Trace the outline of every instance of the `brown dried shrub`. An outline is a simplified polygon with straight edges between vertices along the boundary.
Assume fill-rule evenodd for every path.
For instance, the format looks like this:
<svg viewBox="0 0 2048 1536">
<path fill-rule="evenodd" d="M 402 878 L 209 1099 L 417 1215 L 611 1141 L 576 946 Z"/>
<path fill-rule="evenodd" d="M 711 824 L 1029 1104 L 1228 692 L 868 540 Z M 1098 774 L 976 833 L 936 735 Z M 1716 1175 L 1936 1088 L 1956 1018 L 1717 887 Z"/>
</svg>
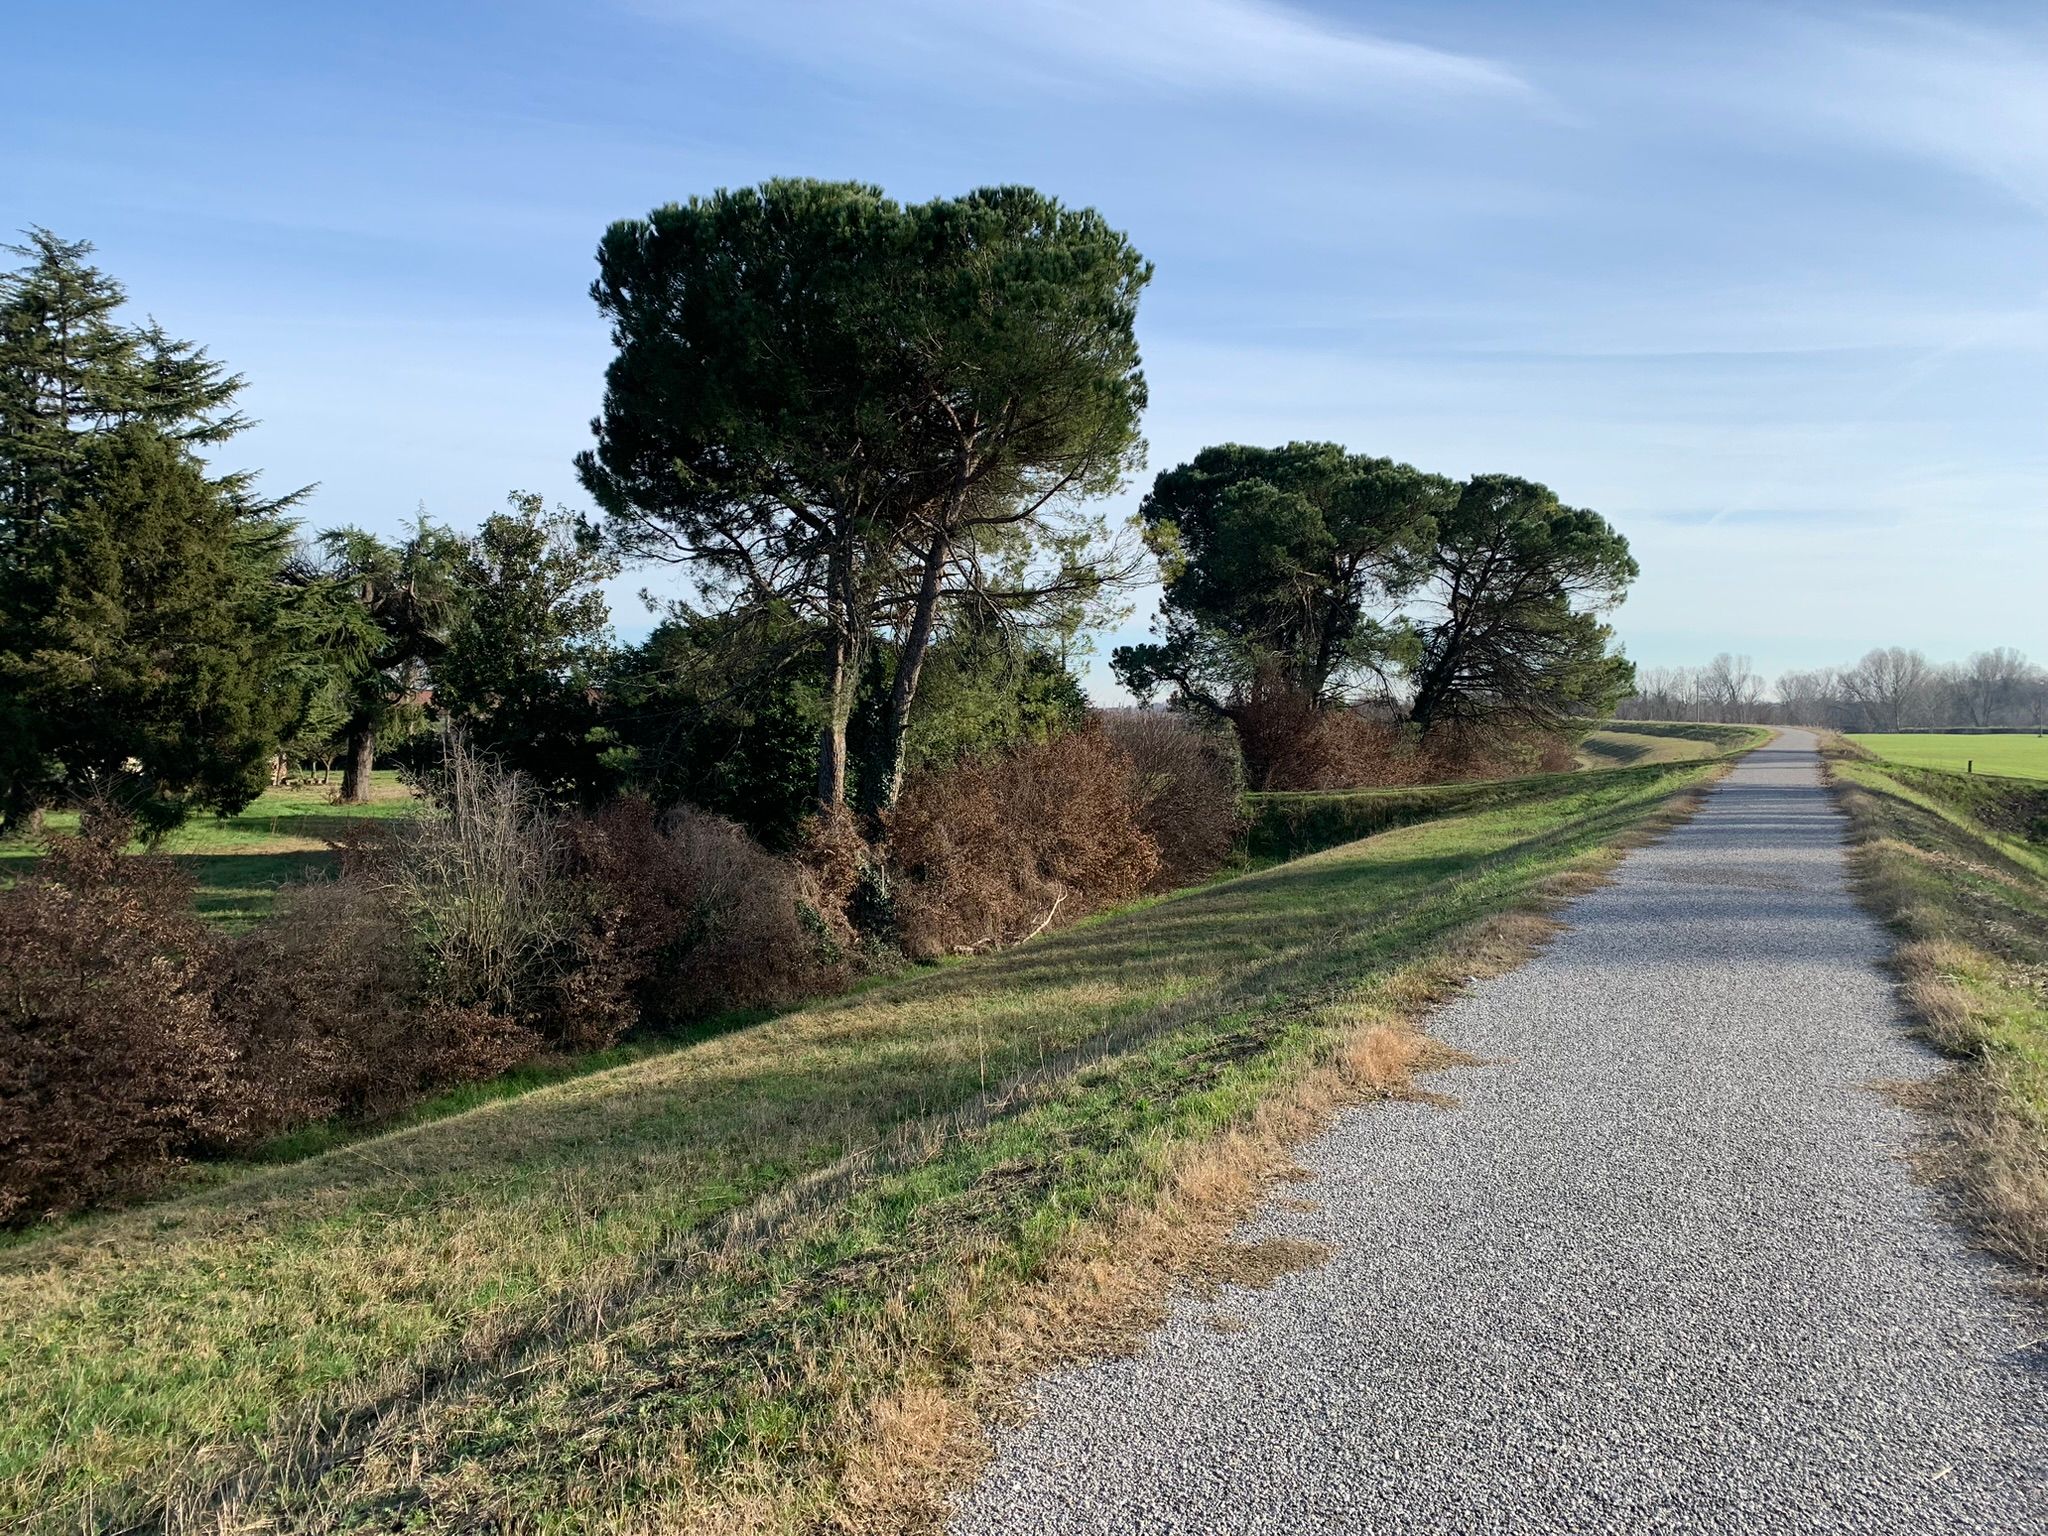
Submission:
<svg viewBox="0 0 2048 1536">
<path fill-rule="evenodd" d="M 648 801 L 632 796 L 570 823 L 568 869 L 593 924 L 606 934 L 609 971 L 623 981 L 631 998 L 650 1016 L 676 1021 L 734 1007 L 786 1002 L 829 983 L 829 945 L 818 914 L 819 897 L 801 867 L 766 852 L 734 822 L 685 807 L 659 816 Z"/>
<path fill-rule="evenodd" d="M 914 775 L 887 819 L 887 847 L 899 944 L 916 959 L 1016 943 L 1052 922 L 1067 921 L 1143 893 L 1160 867 L 1159 849 L 1140 824 L 1145 794 L 1133 759 L 1100 728 L 1089 728 L 994 759 L 971 759 L 939 772 Z"/>
<path fill-rule="evenodd" d="M 854 917 L 864 892 L 871 890 L 878 879 L 877 854 L 862 835 L 853 812 L 841 805 L 829 813 L 807 817 L 801 827 L 795 856 L 814 899 L 819 923 L 830 947 L 842 948 L 854 945 L 859 937 Z"/>
<path fill-rule="evenodd" d="M 317 1118 L 371 1118 L 392 1113 L 428 1091 L 493 1075 L 532 1057 L 543 1044 L 537 1033 L 504 1016 L 428 997 L 416 950 L 387 892 L 356 864 L 338 879 L 313 881 L 281 888 L 272 917 L 224 945 L 213 984 L 217 1015 L 228 1036 L 240 1043 L 242 1094 L 255 1134 L 273 1133 Z"/>
<path fill-rule="evenodd" d="M 1150 887 L 1164 891 L 1202 878 L 1222 867 L 1231 856 L 1244 830 L 1241 763 L 1233 737 L 1225 730 L 1207 727 L 1186 713 L 1131 709 L 1104 710 L 1099 717 L 1108 739 L 1132 759 L 1141 798 L 1137 824 L 1159 849 L 1159 865 Z"/>
<path fill-rule="evenodd" d="M 139 1192 L 158 1182 L 191 1151 L 236 1138 L 246 1118 L 232 1084 L 237 1054 L 212 1013 L 205 978 L 214 938 L 192 913 L 192 883 L 166 858 L 122 854 L 129 828 L 117 818 L 99 817 L 91 837 L 53 839 L 34 871 L 0 894 L 0 1222 L 34 1221 L 63 1214 L 112 1196 Z"/>
<path fill-rule="evenodd" d="M 1424 740 L 1417 768 L 1426 776 L 1415 782 L 1459 782 L 1501 779 L 1539 773 L 1570 771 L 1577 763 L 1570 744 L 1561 736 L 1513 721 L 1446 723 L 1431 731 Z"/>
<path fill-rule="evenodd" d="M 1234 717 L 1253 788 L 1272 791 L 1321 791 L 1407 785 L 1427 780 L 1413 732 L 1397 722 L 1372 718 L 1358 709 L 1319 704 L 1296 688 L 1264 683 L 1239 706 Z"/>
</svg>

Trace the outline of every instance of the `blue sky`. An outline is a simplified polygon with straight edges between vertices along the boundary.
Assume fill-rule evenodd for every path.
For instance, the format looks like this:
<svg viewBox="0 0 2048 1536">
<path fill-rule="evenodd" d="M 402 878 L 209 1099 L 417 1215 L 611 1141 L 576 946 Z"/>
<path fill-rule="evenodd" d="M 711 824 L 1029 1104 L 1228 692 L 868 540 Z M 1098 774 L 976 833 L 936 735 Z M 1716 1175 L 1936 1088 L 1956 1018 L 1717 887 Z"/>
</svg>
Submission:
<svg viewBox="0 0 2048 1536">
<path fill-rule="evenodd" d="M 1747 651 L 1766 674 L 1906 642 L 1944 659 L 2003 643 L 2048 659 L 2048 18 L 2038 3 L 1911 10 L 1788 4 L 1267 3 L 1263 0 L 627 0 L 580 3 L 121 4 L 15 0 L 4 33 L 0 222 L 90 239 L 142 307 L 246 373 L 256 428 L 233 451 L 277 487 L 318 481 L 308 520 L 392 528 L 421 502 L 438 518 L 470 524 L 518 487 L 584 506 L 569 460 L 586 443 L 609 348 L 586 291 L 604 225 L 694 193 L 789 174 L 868 180 L 907 200 L 1020 181 L 1102 209 L 1158 266 L 1141 315 L 1154 471 L 1211 442 L 1327 438 L 1447 473 L 1515 471 L 1609 517 L 1631 538 L 1645 573 L 1616 623 L 1636 659 L 1661 665 Z M 620 583 L 620 631 L 647 627 L 630 594 L 645 577 Z"/>
</svg>

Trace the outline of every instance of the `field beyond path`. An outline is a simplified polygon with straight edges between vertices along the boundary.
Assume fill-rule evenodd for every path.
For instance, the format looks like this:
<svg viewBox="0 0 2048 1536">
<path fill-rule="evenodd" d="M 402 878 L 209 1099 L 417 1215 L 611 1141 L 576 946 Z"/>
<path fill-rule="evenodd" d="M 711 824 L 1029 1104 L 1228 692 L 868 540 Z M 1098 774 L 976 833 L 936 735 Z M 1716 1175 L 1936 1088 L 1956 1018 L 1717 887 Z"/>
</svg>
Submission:
<svg viewBox="0 0 2048 1536">
<path fill-rule="evenodd" d="M 2013 733 L 1889 733 L 1851 734 L 1848 738 L 1879 758 L 1908 766 L 2048 782 L 2048 735 Z"/>
<path fill-rule="evenodd" d="M 960 1513 L 959 1532 L 1315 1531 L 2018 1532 L 2048 1529 L 2048 1355 L 2039 1321 L 1941 1215 L 1906 1165 L 1915 1121 L 1873 1085 L 1930 1077 L 1937 1058 L 1909 1038 L 1882 971 L 1887 939 L 1846 888 L 1842 818 L 1822 787 L 1812 737 L 1788 730 L 1722 781 L 1697 817 L 1566 912 L 1566 932 L 1530 966 L 1475 986 L 1438 1018 L 1433 1033 L 1485 1063 L 1433 1079 L 1457 1104 L 1380 1104 L 1347 1113 L 1300 1158 L 1312 1175 L 1249 1233 L 1328 1243 L 1331 1261 L 1256 1291 L 1183 1302 L 1141 1355 L 1048 1377 Z"/>
</svg>

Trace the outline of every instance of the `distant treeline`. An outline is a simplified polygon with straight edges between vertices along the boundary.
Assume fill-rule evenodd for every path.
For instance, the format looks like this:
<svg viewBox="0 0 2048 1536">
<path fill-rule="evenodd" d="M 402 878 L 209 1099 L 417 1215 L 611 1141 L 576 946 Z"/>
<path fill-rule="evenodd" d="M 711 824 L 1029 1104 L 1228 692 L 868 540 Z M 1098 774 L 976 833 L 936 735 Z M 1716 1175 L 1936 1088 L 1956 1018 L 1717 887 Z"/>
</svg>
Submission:
<svg viewBox="0 0 2048 1536">
<path fill-rule="evenodd" d="M 2001 647 L 1978 652 L 1961 662 L 1935 663 L 1918 650 L 1897 646 L 1874 648 L 1852 665 L 1786 671 L 1772 683 L 1751 669 L 1750 657 L 1722 653 L 1702 667 L 1638 667 L 1636 693 L 1617 708 L 1618 718 L 1642 720 L 1694 720 L 1811 725 L 1847 731 L 2048 729 L 2048 671 L 2015 649 Z"/>
</svg>

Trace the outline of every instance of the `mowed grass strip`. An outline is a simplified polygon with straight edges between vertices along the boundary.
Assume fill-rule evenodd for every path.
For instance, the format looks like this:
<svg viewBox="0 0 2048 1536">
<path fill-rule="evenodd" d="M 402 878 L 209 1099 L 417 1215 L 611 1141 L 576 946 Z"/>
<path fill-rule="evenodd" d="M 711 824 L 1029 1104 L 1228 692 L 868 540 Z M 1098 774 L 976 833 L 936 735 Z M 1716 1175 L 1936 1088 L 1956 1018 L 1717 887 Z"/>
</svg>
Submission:
<svg viewBox="0 0 2048 1536">
<path fill-rule="evenodd" d="M 1903 765 L 2048 782 L 2048 735 L 2033 734 L 1855 733 L 1847 738 L 1882 760 Z"/>
<path fill-rule="evenodd" d="M 1932 1102 L 1952 1127 L 1936 1165 L 1992 1247 L 2025 1266 L 2048 1294 L 2048 789 L 1878 763 L 1853 753 L 1835 752 L 1829 764 L 1859 836 L 1854 861 L 1865 895 L 1901 936 L 1896 958 L 1907 998 L 1936 1044 L 1958 1059 L 1958 1071 L 1936 1087 Z"/>
<path fill-rule="evenodd" d="M 1468 923 L 1519 904 L 1713 771 L 1681 766 L 1561 783 L 1555 796 L 1416 826 L 1062 931 L 1008 953 L 954 964 L 663 1054 L 134 1211 L 113 1214 L 0 1251 L 0 1526 L 54 1529 L 221 1515 L 300 1528 L 458 1526 L 497 1520 L 549 1530 L 694 1519 L 713 1507 L 783 1523 L 819 1509 L 869 1405 L 957 1343 L 957 1330 L 1034 1269 L 1075 1225 L 1143 1195 L 1167 1146 L 1213 1134 L 1331 1037 L 1330 1008 L 1385 984 Z"/>
</svg>

